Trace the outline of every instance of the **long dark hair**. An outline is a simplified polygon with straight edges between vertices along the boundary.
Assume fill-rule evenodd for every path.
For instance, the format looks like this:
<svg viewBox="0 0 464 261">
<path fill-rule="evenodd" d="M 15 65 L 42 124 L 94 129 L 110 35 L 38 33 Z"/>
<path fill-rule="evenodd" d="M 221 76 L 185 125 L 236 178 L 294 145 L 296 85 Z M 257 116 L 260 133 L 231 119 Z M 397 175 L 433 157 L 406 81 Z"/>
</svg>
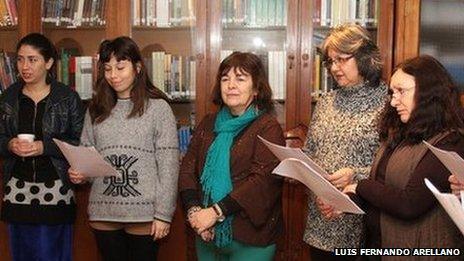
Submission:
<svg viewBox="0 0 464 261">
<path fill-rule="evenodd" d="M 415 81 L 415 91 L 414 98 L 415 106 L 411 113 L 410 118 L 407 123 L 402 123 L 396 109 L 387 104 L 381 117 L 379 126 L 380 140 L 386 142 L 391 148 L 402 142 L 406 144 L 417 144 L 424 140 L 426 140 L 441 132 L 454 130 L 463 133 L 464 125 L 464 121 L 457 88 L 448 72 L 441 63 L 431 56 L 423 55 L 405 61 L 396 67 L 394 71 L 401 69 L 404 73 L 408 74 L 414 77 Z"/>
<path fill-rule="evenodd" d="M 52 42 L 45 36 L 39 33 L 30 33 L 22 38 L 16 45 L 16 53 L 17 55 L 19 50 L 22 46 L 26 45 L 30 46 L 37 50 L 43 57 L 46 63 L 51 59 L 53 59 L 53 63 L 50 69 L 48 69 L 46 77 L 46 84 L 50 84 L 54 80 L 56 79 L 56 64 L 58 56 L 56 49 Z M 21 78 L 20 81 L 24 82 Z"/>
<path fill-rule="evenodd" d="M 247 52 L 234 52 L 223 60 L 220 65 L 217 73 L 215 83 L 212 94 L 213 103 L 219 106 L 223 106 L 224 102 L 221 95 L 221 78 L 226 75 L 231 69 L 246 72 L 252 77 L 253 89 L 257 91 L 257 96 L 253 102 L 259 109 L 265 112 L 274 112 L 274 105 L 272 99 L 272 92 L 263 63 L 257 55 Z"/>
<path fill-rule="evenodd" d="M 130 95 L 130 98 L 133 103 L 133 108 L 127 118 L 144 115 L 145 106 L 149 98 L 159 98 L 169 101 L 168 97 L 160 90 L 153 85 L 149 78 L 139 49 L 137 45 L 131 38 L 123 36 L 110 40 L 106 40 L 101 43 L 99 49 L 98 72 L 96 84 L 93 96 L 89 106 L 89 112 L 93 123 L 101 123 L 109 116 L 117 101 L 117 94 L 109 84 L 105 78 L 104 65 L 113 57 L 118 61 L 126 60 L 131 62 L 136 75 Z M 141 69 L 137 72 L 137 68 Z"/>
</svg>

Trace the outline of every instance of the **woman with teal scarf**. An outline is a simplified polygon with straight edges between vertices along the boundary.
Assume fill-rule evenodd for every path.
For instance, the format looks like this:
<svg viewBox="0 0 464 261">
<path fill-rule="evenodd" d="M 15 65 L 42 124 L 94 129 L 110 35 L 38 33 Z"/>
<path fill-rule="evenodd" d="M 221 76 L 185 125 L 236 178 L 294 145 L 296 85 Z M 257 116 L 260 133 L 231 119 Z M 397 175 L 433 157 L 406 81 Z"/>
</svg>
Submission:
<svg viewBox="0 0 464 261">
<path fill-rule="evenodd" d="M 190 226 L 199 235 L 195 238 L 198 260 L 273 260 L 276 248 L 276 241 L 282 230 L 283 224 L 281 202 L 282 180 L 270 173 L 279 162 L 258 139 L 258 135 L 277 144 L 285 144 L 281 127 L 273 115 L 272 92 L 262 63 L 256 55 L 249 53 L 234 52 L 222 62 L 219 68 L 213 92 L 213 102 L 221 108 L 218 113 L 207 115 L 198 125 L 188 150 L 183 160 L 179 176 L 179 189 Z"/>
</svg>

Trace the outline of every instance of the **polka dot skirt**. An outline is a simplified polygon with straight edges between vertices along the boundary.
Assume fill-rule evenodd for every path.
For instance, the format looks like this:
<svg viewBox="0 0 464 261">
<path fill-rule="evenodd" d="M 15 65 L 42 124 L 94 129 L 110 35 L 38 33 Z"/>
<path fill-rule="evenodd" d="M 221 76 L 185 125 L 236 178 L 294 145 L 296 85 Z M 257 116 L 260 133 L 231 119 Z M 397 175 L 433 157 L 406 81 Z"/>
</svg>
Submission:
<svg viewBox="0 0 464 261">
<path fill-rule="evenodd" d="M 49 181 L 42 183 L 25 182 L 14 177 L 12 177 L 5 187 L 4 191 L 5 195 L 3 200 L 12 204 L 35 205 L 66 205 L 71 204 L 73 196 L 73 191 L 64 187 L 61 179 Z"/>
</svg>

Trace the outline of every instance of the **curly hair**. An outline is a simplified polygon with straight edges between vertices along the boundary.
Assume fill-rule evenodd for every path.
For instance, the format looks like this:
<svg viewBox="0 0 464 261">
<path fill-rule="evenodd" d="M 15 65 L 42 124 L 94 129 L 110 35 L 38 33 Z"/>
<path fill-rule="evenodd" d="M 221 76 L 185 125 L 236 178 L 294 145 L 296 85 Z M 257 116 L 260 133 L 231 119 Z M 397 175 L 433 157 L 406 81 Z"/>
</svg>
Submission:
<svg viewBox="0 0 464 261">
<path fill-rule="evenodd" d="M 219 106 L 223 106 L 224 102 L 221 95 L 221 78 L 226 75 L 231 69 L 242 71 L 247 73 L 252 77 L 253 87 L 257 92 L 257 96 L 253 102 L 259 109 L 265 112 L 274 112 L 274 105 L 272 99 L 272 91 L 268 81 L 266 72 L 262 62 L 258 56 L 252 53 L 246 52 L 234 52 L 223 60 L 220 65 L 217 73 L 214 87 L 212 93 L 212 97 L 213 103 Z"/>
<path fill-rule="evenodd" d="M 423 55 L 405 61 L 397 66 L 394 70 L 394 72 L 401 70 L 405 73 L 414 77 L 415 85 L 415 91 L 414 98 L 415 106 L 411 113 L 409 120 L 405 123 L 401 122 L 400 118 L 395 109 L 387 103 L 381 116 L 379 124 L 379 128 L 380 140 L 387 143 L 389 147 L 396 147 L 401 141 L 406 145 L 417 144 L 434 136 L 439 133 L 446 131 L 457 131 L 462 134 L 464 129 L 464 122 L 462 110 L 460 103 L 458 90 L 450 75 L 441 63 L 431 56 Z"/>
<path fill-rule="evenodd" d="M 332 29 L 324 41 L 321 47 L 324 61 L 328 59 L 329 49 L 340 53 L 353 55 L 357 64 L 360 76 L 365 80 L 367 85 L 373 87 L 377 87 L 380 83 L 382 72 L 382 63 L 379 49 L 375 43 L 371 39 L 368 31 L 360 25 L 352 24 L 342 24 Z"/>
<path fill-rule="evenodd" d="M 154 86 L 150 80 L 139 49 L 137 45 L 131 38 L 123 36 L 110 40 L 106 40 L 101 43 L 99 49 L 98 71 L 95 89 L 92 99 L 89 105 L 89 112 L 93 123 L 100 123 L 110 116 L 112 110 L 116 104 L 117 100 L 117 94 L 109 84 L 105 78 L 104 65 L 113 57 L 118 61 L 126 60 L 131 62 L 136 76 L 130 94 L 130 98 L 133 103 L 133 108 L 128 116 L 129 118 L 143 115 L 145 109 L 145 105 L 149 98 L 160 98 L 169 101 L 168 97 L 160 90 Z M 135 69 L 140 68 L 139 72 Z"/>
</svg>

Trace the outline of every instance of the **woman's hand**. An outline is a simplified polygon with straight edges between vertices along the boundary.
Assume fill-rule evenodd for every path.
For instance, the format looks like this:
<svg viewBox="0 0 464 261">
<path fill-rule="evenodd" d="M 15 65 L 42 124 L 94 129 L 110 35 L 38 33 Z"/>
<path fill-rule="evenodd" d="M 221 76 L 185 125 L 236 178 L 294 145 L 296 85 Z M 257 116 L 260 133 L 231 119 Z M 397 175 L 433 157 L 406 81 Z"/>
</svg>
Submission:
<svg viewBox="0 0 464 261">
<path fill-rule="evenodd" d="M 463 191 L 464 191 L 464 184 L 460 182 L 459 181 L 455 175 L 454 174 L 449 176 L 448 180 L 450 183 L 450 187 L 452 191 L 452 193 L 456 195 L 459 199 L 460 197 L 460 192 Z"/>
<path fill-rule="evenodd" d="M 189 218 L 189 222 L 194 230 L 196 231 L 198 235 L 200 235 L 206 230 L 210 228 L 216 223 L 217 219 L 217 215 L 213 208 L 209 207 L 210 208 L 205 208 L 191 214 Z"/>
<path fill-rule="evenodd" d="M 352 182 L 355 173 L 353 169 L 349 168 L 343 168 L 338 170 L 334 173 L 333 174 L 328 176 L 327 179 L 329 181 L 336 187 L 339 189 L 343 189 L 346 186 Z"/>
<path fill-rule="evenodd" d="M 209 229 L 204 231 L 200 234 L 200 238 L 201 237 L 203 241 L 208 242 L 212 241 L 214 238 L 215 233 L 214 232 L 214 227 L 213 227 Z"/>
<path fill-rule="evenodd" d="M 151 236 L 152 234 L 154 240 L 158 240 L 163 238 L 167 236 L 169 234 L 170 228 L 170 223 L 158 220 L 154 220 L 152 224 L 151 232 Z"/>
<path fill-rule="evenodd" d="M 346 186 L 343 190 L 343 193 L 352 193 L 356 194 L 356 189 L 358 184 L 356 183 L 352 183 L 354 184 L 350 184 Z"/>
<path fill-rule="evenodd" d="M 71 168 L 68 169 L 68 174 L 71 182 L 75 184 L 81 184 L 87 181 L 86 177 L 80 173 L 76 171 Z"/>
<path fill-rule="evenodd" d="M 320 212 L 323 217 L 330 220 L 338 217 L 343 213 L 341 211 L 337 211 L 334 207 L 330 205 L 325 203 L 320 197 L 316 197 L 316 205 L 318 208 Z"/>
<path fill-rule="evenodd" d="M 15 154 L 21 157 L 28 157 L 42 155 L 43 153 L 43 145 L 42 141 L 35 141 L 31 142 L 17 138 L 14 138 L 9 141 L 8 145 L 8 149 Z"/>
</svg>

